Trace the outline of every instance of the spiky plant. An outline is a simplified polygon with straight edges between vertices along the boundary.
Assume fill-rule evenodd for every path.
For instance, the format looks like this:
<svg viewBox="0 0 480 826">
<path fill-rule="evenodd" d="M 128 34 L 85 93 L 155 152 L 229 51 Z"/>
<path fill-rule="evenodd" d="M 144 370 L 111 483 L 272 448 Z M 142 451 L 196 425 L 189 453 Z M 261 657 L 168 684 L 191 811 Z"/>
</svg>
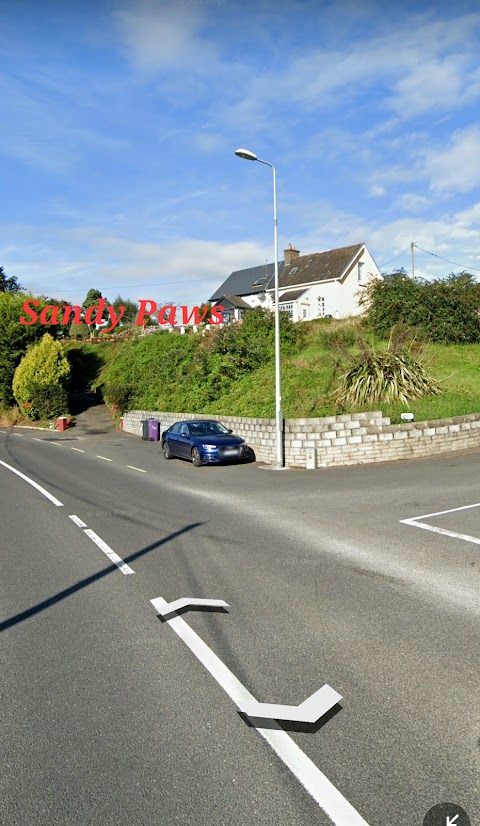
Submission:
<svg viewBox="0 0 480 826">
<path fill-rule="evenodd" d="M 429 375 L 422 362 L 425 354 L 419 348 L 421 343 L 404 328 L 398 328 L 392 331 L 387 351 L 377 351 L 363 339 L 359 338 L 358 343 L 360 352 L 354 356 L 348 354 L 348 369 L 340 378 L 340 385 L 335 394 L 336 401 L 341 407 L 362 406 L 375 403 L 390 403 L 399 401 L 404 404 L 427 394 L 439 394 L 441 390 L 435 379 Z"/>
</svg>

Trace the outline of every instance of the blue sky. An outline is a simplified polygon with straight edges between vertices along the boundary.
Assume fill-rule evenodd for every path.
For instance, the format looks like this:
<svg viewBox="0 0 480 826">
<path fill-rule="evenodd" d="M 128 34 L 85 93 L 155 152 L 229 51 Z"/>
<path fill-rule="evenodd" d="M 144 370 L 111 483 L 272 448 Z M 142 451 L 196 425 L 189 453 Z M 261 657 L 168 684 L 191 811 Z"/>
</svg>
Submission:
<svg viewBox="0 0 480 826">
<path fill-rule="evenodd" d="M 0 137 L 2 212 L 0 219 L 0 264 L 30 290 L 78 303 L 93 286 L 111 300 L 117 295 L 191 304 L 207 299 L 231 271 L 273 260 L 272 179 L 269 167 L 235 158 L 234 150 L 243 145 L 277 166 L 279 253 L 291 242 L 304 254 L 364 241 L 381 268 L 410 267 L 409 242 L 461 265 L 447 263 L 416 249 L 416 274 L 432 277 L 467 268 L 480 275 L 480 13 L 477 2 L 389 2 L 373 0 L 185 0 L 145 2 L 0 0 L 1 93 L 3 121 Z"/>
</svg>

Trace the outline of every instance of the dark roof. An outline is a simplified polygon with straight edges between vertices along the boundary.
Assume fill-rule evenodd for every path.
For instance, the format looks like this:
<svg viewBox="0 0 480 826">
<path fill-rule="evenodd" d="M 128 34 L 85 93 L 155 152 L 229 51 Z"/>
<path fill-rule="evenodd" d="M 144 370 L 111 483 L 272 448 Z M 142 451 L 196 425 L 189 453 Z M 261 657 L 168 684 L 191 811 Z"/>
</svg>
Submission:
<svg viewBox="0 0 480 826">
<path fill-rule="evenodd" d="M 279 303 L 286 302 L 292 302 L 296 300 L 306 293 L 306 289 L 300 289 L 298 290 L 294 290 L 288 291 L 279 297 Z"/>
<path fill-rule="evenodd" d="M 225 296 L 236 296 L 249 295 L 263 292 L 273 280 L 274 276 L 274 263 L 272 263 L 233 272 L 229 276 L 211 297 L 209 301 L 216 301 Z M 283 261 L 278 263 L 279 271 L 280 275 L 284 265 Z M 260 279 L 263 281 L 257 286 L 253 288 L 253 284 Z"/>
<path fill-rule="evenodd" d="M 232 295 L 234 296 L 228 295 L 223 295 L 217 300 L 217 304 L 220 302 L 229 302 L 232 307 L 240 308 L 245 309 L 251 309 L 251 305 L 250 305 L 238 296 Z"/>
<path fill-rule="evenodd" d="M 292 262 L 290 266 L 284 269 L 279 280 L 279 287 L 285 287 L 294 286 L 307 283 L 324 281 L 340 277 L 344 271 L 362 249 L 363 243 L 314 254 L 300 256 Z"/>
</svg>

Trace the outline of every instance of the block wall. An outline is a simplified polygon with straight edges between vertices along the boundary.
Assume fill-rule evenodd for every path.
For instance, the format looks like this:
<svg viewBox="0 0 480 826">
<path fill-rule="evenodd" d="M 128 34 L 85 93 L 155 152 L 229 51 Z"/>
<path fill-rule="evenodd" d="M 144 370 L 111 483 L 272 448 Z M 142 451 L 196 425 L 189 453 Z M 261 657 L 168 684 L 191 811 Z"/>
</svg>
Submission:
<svg viewBox="0 0 480 826">
<path fill-rule="evenodd" d="M 341 466 L 412 458 L 480 447 L 480 413 L 440 420 L 391 425 L 389 418 L 383 417 L 381 410 L 368 413 L 348 414 L 321 418 L 299 419 L 286 419 L 284 425 L 285 464 L 291 467 L 306 467 L 306 449 L 315 448 L 317 452 L 317 467 Z M 156 418 L 161 422 L 161 430 L 165 430 L 176 421 L 214 418 L 219 420 L 247 442 L 254 450 L 258 461 L 270 464 L 275 462 L 275 423 L 273 419 L 206 415 L 148 411 L 130 411 L 124 415 L 124 430 L 142 436 L 141 419 Z"/>
</svg>

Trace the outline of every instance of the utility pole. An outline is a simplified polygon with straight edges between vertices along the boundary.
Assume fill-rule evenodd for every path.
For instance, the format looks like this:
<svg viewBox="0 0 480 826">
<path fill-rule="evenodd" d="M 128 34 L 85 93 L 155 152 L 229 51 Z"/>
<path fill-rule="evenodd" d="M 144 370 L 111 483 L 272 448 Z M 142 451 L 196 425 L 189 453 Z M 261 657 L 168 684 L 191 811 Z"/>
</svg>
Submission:
<svg viewBox="0 0 480 826">
<path fill-rule="evenodd" d="M 411 266 L 412 278 L 416 277 L 415 276 L 415 257 L 414 252 L 415 242 L 411 241 Z"/>
</svg>

